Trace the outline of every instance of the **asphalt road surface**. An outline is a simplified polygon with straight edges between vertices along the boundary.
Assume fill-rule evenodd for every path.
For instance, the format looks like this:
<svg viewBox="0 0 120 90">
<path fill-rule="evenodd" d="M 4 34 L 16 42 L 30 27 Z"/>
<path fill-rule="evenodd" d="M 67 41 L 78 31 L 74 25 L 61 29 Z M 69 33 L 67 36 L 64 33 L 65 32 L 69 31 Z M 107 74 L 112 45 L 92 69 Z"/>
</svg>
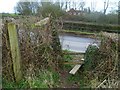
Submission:
<svg viewBox="0 0 120 90">
<path fill-rule="evenodd" d="M 97 41 L 94 39 L 81 37 L 77 36 L 76 38 L 76 36 L 66 35 L 62 35 L 60 36 L 59 36 L 62 47 L 63 50 L 67 50 L 66 49 L 71 51 L 78 52 L 83 52 L 84 53 L 89 45 L 94 43 L 95 45 Z"/>
</svg>

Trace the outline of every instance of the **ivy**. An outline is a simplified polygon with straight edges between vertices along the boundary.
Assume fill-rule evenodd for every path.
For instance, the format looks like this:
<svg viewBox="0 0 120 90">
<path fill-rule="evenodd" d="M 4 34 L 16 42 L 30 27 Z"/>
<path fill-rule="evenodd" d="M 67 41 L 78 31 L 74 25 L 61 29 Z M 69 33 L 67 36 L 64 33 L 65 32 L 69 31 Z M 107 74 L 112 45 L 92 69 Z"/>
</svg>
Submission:
<svg viewBox="0 0 120 90">
<path fill-rule="evenodd" d="M 85 58 L 85 62 L 84 69 L 86 70 L 90 70 L 94 68 L 96 66 L 95 63 L 97 60 L 98 55 L 99 57 L 99 50 L 97 46 L 89 45 L 86 51 Z"/>
</svg>

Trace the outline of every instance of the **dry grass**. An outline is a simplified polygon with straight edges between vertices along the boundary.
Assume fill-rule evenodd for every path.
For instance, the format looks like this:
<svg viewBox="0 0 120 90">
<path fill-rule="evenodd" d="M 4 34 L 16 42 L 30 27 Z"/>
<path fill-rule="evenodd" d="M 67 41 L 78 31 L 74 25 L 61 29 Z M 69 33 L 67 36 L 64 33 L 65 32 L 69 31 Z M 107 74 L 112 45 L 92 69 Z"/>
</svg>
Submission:
<svg viewBox="0 0 120 90">
<path fill-rule="evenodd" d="M 27 74 L 32 75 L 32 74 L 36 76 L 40 70 L 45 69 L 49 67 L 52 67 L 54 69 L 58 68 L 58 64 L 61 58 L 61 55 L 59 51 L 62 49 L 60 48 L 57 49 L 58 46 L 60 46 L 58 42 L 60 42 L 59 41 L 58 37 L 57 33 L 53 34 L 55 33 L 53 32 L 57 32 L 57 28 L 55 26 L 53 22 L 49 22 L 48 24 L 41 27 L 38 27 L 30 28 L 29 25 L 32 25 L 28 22 L 26 22 L 21 25 L 19 23 L 18 32 L 19 45 L 21 56 L 22 70 L 23 76 L 24 78 Z M 2 55 L 3 61 L 3 78 L 12 81 L 10 80 L 14 81 L 14 78 L 12 66 L 11 55 L 9 43 L 9 39 L 7 31 L 7 27 L 5 24 L 2 30 L 4 31 L 3 34 L 3 52 L 2 50 L 3 56 Z M 57 47 L 51 45 L 58 45 Z M 57 52 L 55 51 L 56 49 L 57 51 Z M 56 41 L 57 39 L 58 41 Z"/>
</svg>

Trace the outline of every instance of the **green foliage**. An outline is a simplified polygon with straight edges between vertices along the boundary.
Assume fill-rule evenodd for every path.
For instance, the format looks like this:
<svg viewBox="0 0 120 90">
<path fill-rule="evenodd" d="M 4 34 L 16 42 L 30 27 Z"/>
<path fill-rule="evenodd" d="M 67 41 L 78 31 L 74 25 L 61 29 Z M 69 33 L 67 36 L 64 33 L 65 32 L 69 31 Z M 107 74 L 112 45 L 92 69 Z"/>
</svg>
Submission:
<svg viewBox="0 0 120 90">
<path fill-rule="evenodd" d="M 64 60 L 67 61 L 71 61 L 72 60 L 72 56 L 70 55 L 64 55 Z"/>
<path fill-rule="evenodd" d="M 89 45 L 86 51 L 85 57 L 85 61 L 84 68 L 86 70 L 91 70 L 96 66 L 95 62 L 99 59 L 97 58 L 99 55 L 99 50 L 97 46 Z"/>
<path fill-rule="evenodd" d="M 54 83 L 58 83 L 59 79 L 60 79 L 60 75 L 59 75 L 58 71 L 54 70 L 53 68 L 49 67 L 48 70 L 52 75 Z"/>
<path fill-rule="evenodd" d="M 118 24 L 118 15 L 116 14 L 108 14 L 106 15 L 103 14 L 99 15 L 99 16 L 97 20 L 98 23 L 103 24 Z"/>
<path fill-rule="evenodd" d="M 116 14 L 109 14 L 107 15 L 108 17 L 108 23 L 113 24 L 118 24 L 118 15 Z"/>
<path fill-rule="evenodd" d="M 28 88 L 29 86 L 28 82 L 26 80 L 22 80 L 19 82 L 18 83 L 14 82 L 9 82 L 5 79 L 2 80 L 2 84 L 3 86 L 1 87 L 6 88 Z"/>
<path fill-rule="evenodd" d="M 31 88 L 48 88 L 48 85 L 42 81 L 40 80 L 42 79 L 37 79 L 32 81 L 34 82 L 31 84 Z"/>
<path fill-rule="evenodd" d="M 82 89 L 87 86 L 89 85 L 89 81 L 87 77 L 86 78 L 86 73 L 84 72 L 80 73 L 76 73 L 75 75 L 69 75 L 67 78 L 67 83 L 69 83 L 74 84 L 72 83 L 76 84 Z"/>
<path fill-rule="evenodd" d="M 2 17 L 8 17 L 17 18 L 21 15 L 16 14 L 4 13 L 2 13 Z"/>
<path fill-rule="evenodd" d="M 41 2 L 41 5 L 38 9 L 38 14 L 40 14 L 44 17 L 45 17 L 49 16 L 49 14 L 53 15 L 51 16 L 55 18 L 62 16 L 64 13 L 64 11 L 60 8 L 59 4 L 51 2 Z"/>
<path fill-rule="evenodd" d="M 65 62 L 70 61 L 73 59 L 73 56 L 71 55 L 64 55 L 64 61 L 67 61 Z M 66 53 L 70 52 L 71 51 L 65 50 L 63 51 Z"/>
<path fill-rule="evenodd" d="M 78 73 L 75 75 L 69 75 L 68 80 L 68 82 L 74 83 L 72 82 L 77 82 L 81 79 Z"/>
<path fill-rule="evenodd" d="M 26 15 L 30 15 L 35 14 L 37 9 L 38 9 L 38 2 L 32 2 L 28 1 L 24 2 L 19 1 L 17 4 L 17 7 L 16 5 L 15 9 L 19 14 Z"/>
<path fill-rule="evenodd" d="M 68 15 L 66 14 L 63 18 L 67 20 L 78 21 L 89 22 L 101 24 L 118 24 L 118 15 L 116 14 L 110 13 L 106 15 L 100 12 L 93 12 L 89 13 L 84 13 L 84 15 Z"/>
<path fill-rule="evenodd" d="M 28 78 L 27 80 L 29 84 L 30 88 L 48 88 L 47 80 L 48 81 L 49 80 L 48 76 L 45 72 L 41 72 L 37 78 L 36 76 Z"/>
<path fill-rule="evenodd" d="M 66 29 L 73 30 L 73 29 L 77 31 L 77 30 L 89 32 L 94 32 L 92 31 L 97 32 L 103 31 L 108 32 L 112 32 L 117 33 L 115 32 L 120 32 L 120 26 L 118 25 L 108 25 L 107 23 L 107 25 L 103 23 L 104 24 L 91 23 L 81 22 L 71 21 L 67 21 L 69 22 L 64 22 L 63 30 L 64 29 Z"/>
<path fill-rule="evenodd" d="M 72 60 L 72 56 L 68 55 L 64 55 L 64 61 L 66 62 L 70 62 Z M 69 69 L 70 69 L 72 65 L 68 64 L 66 64 L 65 63 L 64 68 Z"/>
<path fill-rule="evenodd" d="M 53 57 L 54 55 L 54 61 L 57 62 L 58 66 L 58 67 L 62 67 L 62 61 L 63 63 L 62 56 L 63 58 L 62 53 L 62 51 L 59 38 L 58 35 L 57 29 L 54 23 L 53 22 L 52 33 L 52 42 L 51 46 L 52 46 L 54 54 Z"/>
<path fill-rule="evenodd" d="M 22 80 L 19 82 L 18 83 L 14 82 L 8 82 L 5 78 L 3 81 L 3 88 L 42 88 L 57 87 L 59 84 L 58 80 L 59 82 L 59 73 L 55 72 L 57 71 L 49 70 L 42 70 L 44 71 L 40 71 L 40 73 L 36 76 L 32 77 L 28 77 L 24 80 Z"/>
<path fill-rule="evenodd" d="M 59 85 L 59 81 L 60 77 L 59 73 L 55 71 L 52 71 L 53 74 L 52 75 L 54 83 L 54 87 L 57 87 Z"/>
<path fill-rule="evenodd" d="M 18 14 L 27 15 L 36 15 L 37 14 L 39 16 L 43 15 L 41 16 L 46 17 L 48 17 L 50 13 L 54 18 L 56 18 L 62 16 L 65 12 L 63 10 L 60 6 L 60 3 L 56 2 L 57 3 L 54 3 L 50 1 L 47 2 L 43 1 L 38 2 L 38 1 L 33 2 L 31 1 L 28 1 L 24 2 L 18 2 L 15 8 L 16 12 L 20 13 Z"/>
<path fill-rule="evenodd" d="M 58 35 L 58 33 L 55 27 L 53 27 L 52 30 L 52 37 L 53 35 L 52 43 L 53 41 L 52 46 L 55 53 L 60 53 L 61 51 L 61 47 Z"/>
<path fill-rule="evenodd" d="M 64 62 L 68 62 L 72 61 L 73 57 L 72 55 L 63 55 Z M 71 65 L 70 64 L 66 64 L 65 66 L 64 64 L 64 68 L 69 69 L 71 68 Z M 63 51 L 66 53 L 70 52 L 71 51 L 65 50 Z"/>
<path fill-rule="evenodd" d="M 58 86 L 57 83 L 58 85 L 59 78 L 59 74 L 56 72 L 52 70 L 43 70 L 42 72 L 41 70 L 38 76 L 39 77 L 35 77 L 31 78 L 32 79 L 28 81 L 30 85 L 31 88 L 45 88 L 52 87 L 50 88 Z"/>
<path fill-rule="evenodd" d="M 83 21 L 83 16 L 75 15 L 68 15 L 66 14 L 63 18 L 67 20 L 76 21 Z"/>
<path fill-rule="evenodd" d="M 102 13 L 98 12 L 95 12 L 91 13 L 86 13 L 84 16 L 84 21 L 89 22 L 98 22 L 99 20 L 98 19 L 101 14 L 102 16 Z"/>
</svg>

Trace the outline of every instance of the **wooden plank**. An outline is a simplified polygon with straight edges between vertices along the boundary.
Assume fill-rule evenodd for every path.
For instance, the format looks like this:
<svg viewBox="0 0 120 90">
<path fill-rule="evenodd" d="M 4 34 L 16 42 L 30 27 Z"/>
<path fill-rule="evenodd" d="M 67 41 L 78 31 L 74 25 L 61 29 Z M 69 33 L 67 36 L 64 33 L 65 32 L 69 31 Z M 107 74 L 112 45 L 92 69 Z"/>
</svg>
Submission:
<svg viewBox="0 0 120 90">
<path fill-rule="evenodd" d="M 62 64 L 73 64 L 74 65 L 79 64 L 83 64 L 83 62 L 65 62 Z"/>
<path fill-rule="evenodd" d="M 62 53 L 65 55 L 84 55 L 86 53 L 74 52 L 66 52 L 68 53 L 64 52 Z"/>
<path fill-rule="evenodd" d="M 74 60 L 69 62 L 65 62 L 62 64 L 83 64 L 84 62 L 84 58 L 80 59 L 82 60 Z"/>
<path fill-rule="evenodd" d="M 75 66 L 69 73 L 74 75 L 81 66 L 82 65 L 75 65 Z"/>
<path fill-rule="evenodd" d="M 82 65 L 84 62 L 84 58 L 82 58 L 79 63 L 81 63 L 76 65 L 75 66 L 69 73 L 74 75 Z M 76 62 L 75 61 L 75 63 L 76 63 Z M 78 62 L 77 61 L 77 63 L 78 63 Z"/>
<path fill-rule="evenodd" d="M 16 27 L 16 25 L 12 23 L 8 23 L 8 31 L 10 44 L 10 48 L 12 57 L 13 66 L 13 70 L 15 77 L 16 82 L 20 81 L 21 79 L 22 74 L 21 73 L 21 72 L 20 57 L 21 59 L 20 54 L 20 52 L 18 42 L 18 37 Z"/>
<path fill-rule="evenodd" d="M 82 58 L 80 60 L 79 56 L 78 58 L 73 58 L 74 60 L 72 61 L 79 61 L 77 62 L 81 61 L 80 62 L 85 60 Z"/>
</svg>

